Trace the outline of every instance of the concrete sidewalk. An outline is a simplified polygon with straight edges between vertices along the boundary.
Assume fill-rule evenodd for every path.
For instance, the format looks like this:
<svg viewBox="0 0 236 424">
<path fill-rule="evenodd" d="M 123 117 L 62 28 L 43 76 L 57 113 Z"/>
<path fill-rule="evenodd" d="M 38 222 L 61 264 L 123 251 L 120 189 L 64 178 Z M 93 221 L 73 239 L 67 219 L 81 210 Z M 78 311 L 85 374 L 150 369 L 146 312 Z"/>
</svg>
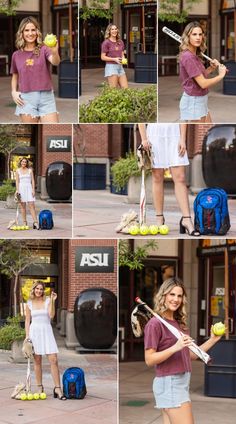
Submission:
<svg viewBox="0 0 236 424">
<path fill-rule="evenodd" d="M 35 239 L 46 238 L 70 238 L 72 235 L 72 204 L 68 203 L 48 203 L 45 201 L 37 198 L 36 203 L 36 211 L 38 214 L 40 210 L 47 209 L 51 210 L 53 214 L 54 226 L 52 230 L 42 230 L 38 231 L 32 229 L 32 218 L 27 208 L 27 216 L 28 224 L 31 229 L 29 230 L 19 231 L 7 230 L 8 222 L 15 219 L 16 211 L 15 209 L 9 209 L 5 207 L 6 202 L 0 200 L 0 238 L 12 238 L 10 239 L 19 238 Z M 21 217 L 19 211 L 19 225 L 23 225 Z"/>
<path fill-rule="evenodd" d="M 91 100 L 97 95 L 99 94 L 99 90 L 104 84 L 108 80 L 104 76 L 104 67 L 99 68 L 91 69 L 85 69 L 81 71 L 82 92 L 79 98 L 79 104 L 81 105 L 87 103 Z M 125 69 L 126 74 L 128 80 L 129 88 L 143 88 L 148 87 L 154 84 L 140 83 L 134 83 L 134 69 Z"/>
<path fill-rule="evenodd" d="M 84 355 L 78 354 L 74 351 L 66 349 L 62 340 L 59 346 L 59 362 L 61 375 L 67 367 L 75 366 L 80 367 L 84 370 L 87 389 L 87 394 L 83 400 L 71 400 L 61 401 L 52 397 L 53 384 L 47 359 L 43 359 L 43 382 L 45 391 L 47 394 L 47 400 L 29 401 L 14 400 L 10 398 L 13 389 L 18 382 L 24 382 L 26 378 L 26 364 L 17 364 L 8 362 L 9 353 L 0 352 L 0 424 L 63 424 L 67 423 L 74 424 L 117 424 L 117 356 L 109 354 L 88 354 Z M 37 390 L 34 379 L 33 370 L 32 372 L 32 390 L 36 392 Z"/>
<path fill-rule="evenodd" d="M 154 373 L 153 369 L 149 369 L 143 362 L 131 362 L 127 363 L 121 363 L 119 367 L 119 391 L 120 405 L 119 410 L 120 424 L 151 424 L 155 422 L 155 424 L 162 424 L 161 413 L 159 409 L 154 409 L 154 400 L 152 390 L 152 381 L 154 377 Z M 204 364 L 199 361 L 193 361 L 193 371 L 191 381 L 190 395 L 191 397 L 195 424 L 234 424 L 236 413 L 236 399 L 224 398 L 207 397 L 203 395 L 204 385 Z"/>
<path fill-rule="evenodd" d="M 158 82 L 158 98 L 159 102 L 158 111 L 158 122 L 179 122 L 179 103 L 182 93 L 180 82 L 178 76 L 167 76 L 165 77 L 159 77 Z M 236 123 L 236 95 L 224 95 L 222 89 L 223 83 L 222 83 L 210 88 L 209 97 L 209 109 L 214 123 Z"/>
<path fill-rule="evenodd" d="M 112 194 L 107 190 L 88 191 L 78 190 L 73 190 L 73 236 L 86 238 L 134 238 L 132 236 L 114 232 L 116 227 L 120 221 L 122 214 L 126 212 L 130 209 L 134 209 L 139 215 L 139 205 L 127 203 L 127 196 Z M 170 230 L 168 235 L 146 236 L 148 238 L 155 238 L 159 237 L 172 238 L 189 238 L 189 235 L 179 235 L 179 221 L 181 217 L 181 213 L 178 207 L 174 194 L 173 189 L 169 189 L 165 191 L 165 220 Z M 227 235 L 228 239 L 236 237 L 236 199 L 230 199 L 228 203 L 231 220 L 231 228 Z M 148 225 L 155 224 L 156 220 L 154 208 L 151 204 L 147 204 L 147 221 Z M 195 196 L 189 195 L 190 205 L 192 209 Z"/>
<path fill-rule="evenodd" d="M 6 77 L 0 77 L 0 85 L 1 89 L 0 102 L 0 123 L 20 123 L 19 118 L 15 114 L 15 105 L 12 99 L 11 94 L 11 77 L 10 76 Z M 78 123 L 78 99 L 66 99 L 58 97 L 58 75 L 53 75 L 52 77 L 55 94 L 57 109 L 59 113 L 59 119 L 60 123 Z"/>
</svg>

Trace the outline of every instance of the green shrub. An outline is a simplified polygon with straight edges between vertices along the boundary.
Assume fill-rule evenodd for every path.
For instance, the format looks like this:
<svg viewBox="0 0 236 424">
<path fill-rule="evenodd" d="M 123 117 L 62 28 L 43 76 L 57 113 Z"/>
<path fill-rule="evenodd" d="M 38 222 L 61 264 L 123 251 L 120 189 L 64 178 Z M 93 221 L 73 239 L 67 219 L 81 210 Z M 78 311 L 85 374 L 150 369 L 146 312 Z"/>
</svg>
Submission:
<svg viewBox="0 0 236 424">
<path fill-rule="evenodd" d="M 125 186 L 128 182 L 129 178 L 132 176 L 138 176 L 141 174 L 138 165 L 137 157 L 132 153 L 128 153 L 125 158 L 121 158 L 112 165 L 111 169 L 113 184 L 118 191 L 125 187 Z"/>
<path fill-rule="evenodd" d="M 10 350 L 12 345 L 13 341 L 18 340 L 23 340 L 25 337 L 25 331 L 20 325 L 20 318 L 19 316 L 17 317 L 8 317 L 7 320 L 7 324 L 0 328 L 0 349 Z"/>
<path fill-rule="evenodd" d="M 16 188 L 12 186 L 12 180 L 4 180 L 2 185 L 0 187 L 0 200 L 5 201 L 6 201 L 8 195 L 14 194 L 16 190 Z"/>
<path fill-rule="evenodd" d="M 80 106 L 80 112 L 79 121 L 86 123 L 117 123 L 132 122 L 130 123 L 139 122 L 156 122 L 157 118 L 157 91 L 156 86 L 152 86 L 141 89 L 127 88 L 129 89 L 123 89 L 111 88 L 106 86 L 100 91 L 102 92 L 87 104 Z"/>
</svg>

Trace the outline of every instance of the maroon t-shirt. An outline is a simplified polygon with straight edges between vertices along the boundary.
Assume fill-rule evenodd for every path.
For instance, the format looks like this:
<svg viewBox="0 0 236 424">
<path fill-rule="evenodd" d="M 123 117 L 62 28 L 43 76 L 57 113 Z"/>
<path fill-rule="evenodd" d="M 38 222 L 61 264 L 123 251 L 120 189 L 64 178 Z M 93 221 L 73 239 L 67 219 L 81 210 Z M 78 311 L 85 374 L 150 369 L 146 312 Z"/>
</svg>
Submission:
<svg viewBox="0 0 236 424">
<path fill-rule="evenodd" d="M 146 324 L 144 334 L 144 341 L 145 349 L 154 349 L 158 352 L 165 350 L 174 345 L 177 341 L 176 337 L 165 327 L 163 323 L 158 320 L 158 319 L 154 317 Z M 191 372 L 192 367 L 191 366 L 190 352 L 188 348 L 183 348 L 182 350 L 175 353 L 162 363 L 155 365 L 155 372 L 157 377 L 172 375 L 187 372 Z M 177 321 L 171 320 L 166 319 L 167 322 L 171 324 L 179 330 L 187 334 L 187 332 L 182 330 L 179 325 Z"/>
<path fill-rule="evenodd" d="M 114 42 L 109 39 L 105 39 L 107 40 L 103 41 L 101 49 L 102 53 L 104 53 L 109 57 L 114 58 L 118 58 L 116 57 L 122 58 L 124 49 L 124 44 L 122 40 L 121 40 Z M 106 64 L 118 64 L 114 61 L 108 61 L 110 62 L 106 62 Z"/>
<path fill-rule="evenodd" d="M 179 63 L 180 71 L 180 78 L 184 92 L 191 96 L 203 96 L 207 94 L 209 90 L 207 89 L 202 89 L 197 83 L 194 78 L 202 74 L 207 79 L 207 73 L 205 68 L 199 57 L 188 50 L 183 51 L 185 52 L 181 52 L 180 57 Z"/>
<path fill-rule="evenodd" d="M 13 73 L 18 74 L 18 85 L 19 91 L 23 92 L 42 91 L 52 91 L 52 84 L 50 70 L 50 63 L 48 59 L 51 54 L 51 49 L 43 45 L 40 49 L 39 55 L 37 55 L 32 51 L 26 51 L 18 50 L 14 52 L 12 56 L 11 67 L 10 73 L 13 74 Z"/>
</svg>

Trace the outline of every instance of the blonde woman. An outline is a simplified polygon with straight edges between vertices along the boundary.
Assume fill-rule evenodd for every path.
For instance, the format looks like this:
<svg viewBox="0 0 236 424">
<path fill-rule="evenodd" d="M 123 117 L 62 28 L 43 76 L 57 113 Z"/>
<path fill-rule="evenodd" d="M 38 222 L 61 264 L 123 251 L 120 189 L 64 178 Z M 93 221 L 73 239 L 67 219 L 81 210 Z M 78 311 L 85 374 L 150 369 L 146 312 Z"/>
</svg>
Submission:
<svg viewBox="0 0 236 424">
<path fill-rule="evenodd" d="M 35 182 L 33 172 L 29 166 L 29 162 L 27 158 L 22 158 L 19 163 L 19 167 L 16 172 L 16 193 L 20 194 L 20 203 L 22 218 L 24 225 L 28 225 L 26 215 L 26 204 L 28 204 L 29 208 L 33 221 L 33 229 L 39 229 L 35 206 Z"/>
<path fill-rule="evenodd" d="M 146 125 L 144 124 L 138 124 L 139 129 L 143 146 L 145 150 L 151 149 L 153 158 L 152 175 L 152 185 L 153 201 L 156 213 L 157 226 L 159 226 L 165 223 L 164 212 L 164 170 L 169 168 L 174 182 L 176 198 L 182 213 L 182 217 L 179 223 L 179 230 L 181 234 L 186 233 L 191 236 L 200 236 L 199 232 L 195 230 L 191 217 L 188 195 L 188 191 L 185 178 L 185 167 L 189 165 L 186 146 L 187 124 L 160 124 L 154 123 Z"/>
<path fill-rule="evenodd" d="M 43 393 L 44 389 L 42 382 L 42 355 L 47 355 L 51 368 L 51 374 L 54 382 L 53 397 L 62 400 L 66 400 L 66 398 L 63 394 L 61 389 L 57 355 L 58 351 L 57 345 L 54 336 L 50 320 L 54 318 L 55 314 L 55 302 L 57 298 L 57 294 L 52 291 L 50 298 L 45 296 L 45 288 L 43 283 L 37 280 L 33 285 L 30 296 L 30 300 L 27 302 L 25 323 L 26 339 L 31 339 L 34 349 L 34 367 L 36 383 Z"/>
<path fill-rule="evenodd" d="M 212 60 L 209 67 L 205 68 L 200 54 L 206 50 L 204 31 L 199 23 L 195 21 L 190 23 L 186 26 L 182 35 L 182 41 L 180 45 L 179 65 L 180 69 L 180 78 L 183 90 L 183 94 L 180 101 L 180 121 L 202 122 L 209 123 L 212 121 L 208 108 L 208 93 L 210 87 L 220 82 L 224 77 L 227 71 L 225 66 L 219 63 L 216 59 Z M 208 77 L 214 70 L 218 69 L 218 75 L 209 79 Z"/>
<path fill-rule="evenodd" d="M 124 51 L 124 43 L 120 38 L 120 34 L 119 30 L 115 24 L 109 24 L 105 32 L 105 39 L 102 44 L 101 53 L 101 60 L 106 61 L 105 71 L 105 75 L 108 79 L 108 83 L 110 87 L 121 88 L 128 88 L 128 83 L 126 75 L 124 69 L 122 65 L 122 59 L 125 58 Z"/>
<path fill-rule="evenodd" d="M 156 404 L 156 408 L 161 408 L 163 417 L 163 424 L 193 424 L 194 422 L 191 403 L 189 395 L 189 388 L 191 372 L 191 360 L 196 360 L 198 357 L 187 348 L 193 344 L 187 326 L 187 314 L 186 309 L 187 299 L 186 290 L 181 280 L 174 277 L 164 281 L 154 299 L 154 311 L 184 334 L 177 342 L 175 336 L 158 320 L 154 317 L 149 321 L 145 327 L 145 336 L 144 340 L 145 348 L 145 361 L 148 366 L 154 366 L 156 375 L 153 382 L 153 390 Z M 221 337 L 214 335 L 212 331 L 210 337 L 205 343 L 201 345 L 201 349 L 206 352 L 218 342 Z"/>
<path fill-rule="evenodd" d="M 16 36 L 16 46 L 17 50 L 13 53 L 11 65 L 12 83 L 11 81 L 12 97 L 16 105 L 16 115 L 20 117 L 22 123 L 54 123 L 58 122 L 58 118 L 52 84 L 50 68 L 50 64 L 57 66 L 60 62 L 60 58 L 58 52 L 58 44 L 54 47 L 50 48 L 42 44 L 42 35 L 40 29 L 39 24 L 35 18 L 30 16 L 22 20 L 19 26 Z"/>
</svg>

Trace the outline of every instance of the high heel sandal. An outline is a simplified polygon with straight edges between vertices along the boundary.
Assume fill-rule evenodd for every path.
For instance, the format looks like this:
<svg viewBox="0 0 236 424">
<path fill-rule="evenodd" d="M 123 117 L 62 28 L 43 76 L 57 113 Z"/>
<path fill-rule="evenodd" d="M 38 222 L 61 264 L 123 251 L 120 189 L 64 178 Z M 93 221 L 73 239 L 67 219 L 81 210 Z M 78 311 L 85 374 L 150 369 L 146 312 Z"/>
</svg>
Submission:
<svg viewBox="0 0 236 424">
<path fill-rule="evenodd" d="M 60 400 L 67 400 L 66 396 L 62 394 L 61 397 L 57 392 L 56 394 L 56 390 L 57 388 L 61 389 L 61 387 L 59 386 L 55 386 L 53 390 L 53 396 L 54 398 L 58 398 Z"/>
<path fill-rule="evenodd" d="M 165 218 L 163 214 L 156 214 L 157 217 L 161 217 L 162 216 L 163 217 L 162 222 L 163 223 L 159 225 L 164 225 L 165 223 Z"/>
<path fill-rule="evenodd" d="M 41 387 L 41 393 L 45 392 L 44 391 L 44 386 L 41 384 L 37 384 L 37 387 Z"/>
<path fill-rule="evenodd" d="M 33 222 L 33 229 L 35 229 L 39 230 L 39 226 L 38 222 Z"/>
<path fill-rule="evenodd" d="M 190 232 L 187 226 L 183 224 L 183 219 L 187 219 L 187 218 L 191 220 L 191 216 L 182 216 L 182 217 L 179 224 L 179 230 L 180 234 L 184 234 L 186 233 L 190 236 L 198 237 L 200 236 L 200 232 L 196 230 L 193 230 L 190 234 Z"/>
</svg>

